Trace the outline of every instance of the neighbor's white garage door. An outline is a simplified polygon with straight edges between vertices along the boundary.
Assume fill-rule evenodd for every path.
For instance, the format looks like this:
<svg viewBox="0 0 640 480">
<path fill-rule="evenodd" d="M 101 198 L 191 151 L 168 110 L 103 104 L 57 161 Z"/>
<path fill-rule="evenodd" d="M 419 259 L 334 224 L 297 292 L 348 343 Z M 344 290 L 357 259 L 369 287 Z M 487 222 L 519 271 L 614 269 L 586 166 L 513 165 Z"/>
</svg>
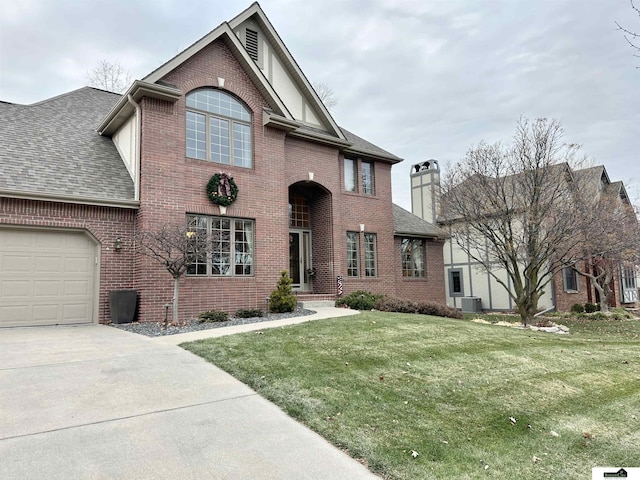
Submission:
<svg viewBox="0 0 640 480">
<path fill-rule="evenodd" d="M 0 227 L 0 327 L 88 323 L 93 322 L 96 251 L 95 243 L 86 235 L 78 232 L 12 229 Z"/>
</svg>

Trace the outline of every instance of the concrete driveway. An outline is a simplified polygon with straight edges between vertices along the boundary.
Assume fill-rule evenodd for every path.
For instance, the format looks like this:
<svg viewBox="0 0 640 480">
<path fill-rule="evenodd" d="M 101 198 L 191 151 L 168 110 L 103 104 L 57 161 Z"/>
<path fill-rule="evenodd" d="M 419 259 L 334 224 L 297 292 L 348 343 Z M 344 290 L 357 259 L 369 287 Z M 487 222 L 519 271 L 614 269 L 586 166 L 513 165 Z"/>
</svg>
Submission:
<svg viewBox="0 0 640 480">
<path fill-rule="evenodd" d="M 361 465 L 289 417 L 249 388 L 215 367 L 176 346 L 164 344 L 110 327 L 95 325 L 91 326 L 0 329 L 0 479 L 227 479 L 231 480 L 288 479 L 378 479 Z"/>
</svg>

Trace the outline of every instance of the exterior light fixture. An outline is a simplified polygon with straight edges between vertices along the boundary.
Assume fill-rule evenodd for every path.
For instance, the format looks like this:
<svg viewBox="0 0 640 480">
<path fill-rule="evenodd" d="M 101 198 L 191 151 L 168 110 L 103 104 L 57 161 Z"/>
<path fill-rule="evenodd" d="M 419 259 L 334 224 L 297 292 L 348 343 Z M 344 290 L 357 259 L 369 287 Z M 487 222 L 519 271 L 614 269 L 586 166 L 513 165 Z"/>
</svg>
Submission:
<svg viewBox="0 0 640 480">
<path fill-rule="evenodd" d="M 122 249 L 123 245 L 123 241 L 121 237 L 117 237 L 114 243 L 114 247 L 115 251 L 119 251 Z"/>
<path fill-rule="evenodd" d="M 365 226 L 364 224 L 360 224 L 360 232 L 364 232 L 365 230 Z"/>
</svg>

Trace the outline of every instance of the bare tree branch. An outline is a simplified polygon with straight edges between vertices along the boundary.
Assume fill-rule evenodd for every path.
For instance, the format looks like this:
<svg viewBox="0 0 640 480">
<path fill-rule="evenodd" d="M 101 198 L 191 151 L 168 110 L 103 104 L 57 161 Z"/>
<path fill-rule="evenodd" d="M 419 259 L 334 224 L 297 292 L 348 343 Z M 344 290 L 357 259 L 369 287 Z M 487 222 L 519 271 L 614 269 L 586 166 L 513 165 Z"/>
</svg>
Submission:
<svg viewBox="0 0 640 480">
<path fill-rule="evenodd" d="M 101 89 L 117 93 L 124 93 L 131 83 L 131 76 L 119 62 L 110 62 L 106 60 L 100 60 L 96 66 L 91 70 L 87 72 L 86 77 L 89 85 Z"/>
<path fill-rule="evenodd" d="M 571 253 L 577 243 L 574 207 L 575 198 L 579 191 L 572 176 L 572 166 L 580 165 L 580 160 L 576 157 L 578 146 L 562 142 L 563 130 L 559 122 L 540 119 L 533 122 L 521 118 L 511 146 L 481 144 L 469 150 L 465 158 L 448 171 L 443 180 L 442 216 L 449 225 L 460 248 L 506 289 L 516 305 L 524 324 L 531 321 L 546 287 L 551 281 L 554 273 L 571 258 Z M 511 283 L 511 289 L 500 275 L 505 271 Z"/>
<path fill-rule="evenodd" d="M 327 110 L 331 111 L 338 103 L 333 90 L 329 85 L 323 82 L 316 82 L 312 84 L 312 85 L 320 99 L 324 104 Z"/>
<path fill-rule="evenodd" d="M 194 223 L 187 226 L 176 225 L 172 226 L 163 225 L 157 230 L 146 230 L 139 232 L 136 236 L 136 243 L 139 248 L 140 253 L 151 258 L 162 265 L 171 275 L 174 279 L 173 316 L 173 322 L 178 323 L 178 310 L 179 280 L 195 262 L 206 263 L 206 256 L 209 250 L 209 241 L 205 230 L 198 228 Z"/>
</svg>

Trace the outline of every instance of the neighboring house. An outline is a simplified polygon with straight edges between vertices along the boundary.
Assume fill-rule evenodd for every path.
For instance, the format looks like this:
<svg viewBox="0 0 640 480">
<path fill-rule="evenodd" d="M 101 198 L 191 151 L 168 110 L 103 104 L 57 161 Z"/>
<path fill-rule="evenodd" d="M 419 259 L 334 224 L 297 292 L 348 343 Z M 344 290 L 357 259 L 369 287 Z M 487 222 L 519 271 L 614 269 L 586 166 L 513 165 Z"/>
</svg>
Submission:
<svg viewBox="0 0 640 480">
<path fill-rule="evenodd" d="M 162 320 L 173 295 L 172 279 L 163 267 L 136 251 L 135 232 L 176 224 L 206 230 L 212 237 L 212 254 L 190 268 L 181 281 L 179 318 L 191 318 L 208 309 L 264 308 L 266 298 L 275 287 L 281 270 L 289 270 L 296 293 L 334 299 L 340 276 L 345 294 L 359 289 L 420 300 L 445 302 L 442 260 L 443 231 L 391 204 L 391 167 L 402 159 L 337 126 L 257 2 L 233 19 L 221 25 L 129 88 L 122 96 L 87 87 L 31 105 L 0 104 L 0 326 L 109 322 L 108 295 L 111 290 L 134 289 L 139 293 L 139 321 Z M 232 176 L 239 189 L 238 198 L 224 212 L 207 198 L 206 185 L 212 176 L 222 171 Z"/>
<path fill-rule="evenodd" d="M 511 311 L 515 309 L 515 304 L 504 287 L 490 274 L 481 268 L 477 262 L 460 248 L 455 239 L 449 236 L 444 246 L 444 262 L 447 305 L 467 311 L 489 310 L 494 311 Z M 580 276 L 572 267 L 566 267 L 557 272 L 538 303 L 539 309 L 555 308 L 561 311 L 568 311 L 574 303 L 599 302 L 599 295 L 587 277 Z M 433 224 L 438 224 L 440 184 L 440 169 L 437 160 L 429 160 L 413 166 L 411 171 L 412 205 L 413 213 Z M 615 197 L 628 204 L 629 200 L 624 189 L 622 182 L 611 183 L 604 167 L 599 166 L 573 172 L 582 187 L 590 190 L 588 194 L 594 198 L 602 191 L 615 191 Z M 619 305 L 633 307 L 638 300 L 638 282 L 636 269 L 622 265 L 611 286 L 613 292 L 610 306 Z M 503 269 L 492 272 L 510 286 L 510 279 Z"/>
</svg>

